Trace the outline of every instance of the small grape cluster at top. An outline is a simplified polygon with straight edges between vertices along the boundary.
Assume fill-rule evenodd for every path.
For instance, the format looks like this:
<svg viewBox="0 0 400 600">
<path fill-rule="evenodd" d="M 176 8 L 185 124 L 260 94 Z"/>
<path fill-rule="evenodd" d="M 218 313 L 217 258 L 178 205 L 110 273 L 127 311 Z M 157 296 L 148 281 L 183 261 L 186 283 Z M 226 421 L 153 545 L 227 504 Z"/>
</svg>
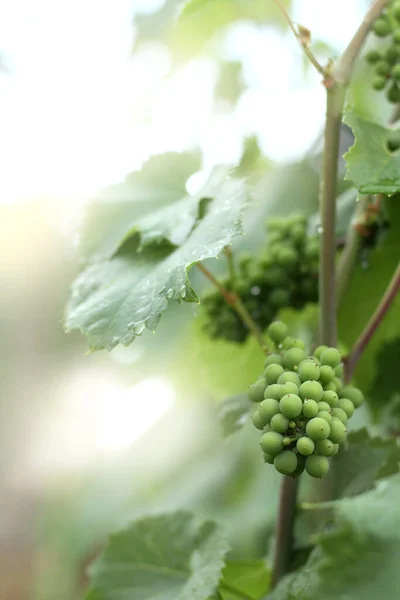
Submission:
<svg viewBox="0 0 400 600">
<path fill-rule="evenodd" d="M 346 423 L 363 401 L 363 394 L 358 388 L 343 385 L 343 368 L 339 351 L 335 348 L 320 346 L 315 350 L 313 356 L 307 355 L 303 341 L 287 336 L 287 327 L 282 321 L 275 321 L 268 327 L 268 334 L 275 345 L 275 352 L 269 354 L 265 362 L 265 373 L 249 390 L 249 399 L 259 404 L 252 418 L 254 426 L 263 432 L 260 443 L 264 456 L 265 462 L 273 464 L 279 473 L 297 478 L 304 470 L 313 477 L 320 478 L 327 474 L 329 467 L 328 457 L 335 455 L 346 438 Z"/>
<path fill-rule="evenodd" d="M 365 57 L 367 62 L 374 66 L 375 75 L 372 81 L 372 87 L 376 90 L 382 90 L 387 88 L 386 95 L 387 99 L 392 103 L 396 103 L 400 102 L 400 1 L 396 0 L 381 15 L 373 24 L 372 30 L 379 38 L 390 38 L 389 44 L 383 51 L 372 50 L 367 53 Z"/>
<path fill-rule="evenodd" d="M 317 237 L 308 237 L 307 232 L 307 221 L 304 216 L 296 215 L 287 218 L 277 218 L 269 220 L 266 225 L 268 238 L 268 248 L 259 258 L 245 252 L 239 257 L 236 274 L 221 280 L 221 285 L 230 293 L 238 295 L 258 327 L 263 331 L 273 320 L 280 308 L 289 306 L 295 309 L 300 309 L 310 302 L 316 302 L 318 298 L 319 241 Z M 221 338 L 236 342 L 242 342 L 247 338 L 249 331 L 233 308 L 228 305 L 219 291 L 213 289 L 201 300 L 202 311 L 205 317 L 204 331 L 213 339 Z"/>
</svg>

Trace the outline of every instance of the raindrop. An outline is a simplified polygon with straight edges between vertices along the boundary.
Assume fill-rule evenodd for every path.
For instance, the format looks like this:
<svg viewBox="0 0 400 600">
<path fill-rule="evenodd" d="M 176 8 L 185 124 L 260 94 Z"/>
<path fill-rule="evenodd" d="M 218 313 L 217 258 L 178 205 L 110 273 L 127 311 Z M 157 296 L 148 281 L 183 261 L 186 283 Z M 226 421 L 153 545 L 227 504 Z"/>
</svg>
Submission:
<svg viewBox="0 0 400 600">
<path fill-rule="evenodd" d="M 135 323 L 132 321 L 133 322 L 129 322 L 127 325 L 128 328 L 131 329 L 134 327 Z"/>
<path fill-rule="evenodd" d="M 166 296 L 168 299 L 172 298 L 174 292 L 172 288 L 171 288 L 166 292 Z"/>
<path fill-rule="evenodd" d="M 186 294 L 186 287 L 182 287 L 180 290 L 180 296 L 181 298 L 185 298 Z"/>
<path fill-rule="evenodd" d="M 138 324 L 134 327 L 134 331 L 136 335 L 139 335 L 144 331 L 145 327 L 145 322 L 143 322 Z"/>
</svg>

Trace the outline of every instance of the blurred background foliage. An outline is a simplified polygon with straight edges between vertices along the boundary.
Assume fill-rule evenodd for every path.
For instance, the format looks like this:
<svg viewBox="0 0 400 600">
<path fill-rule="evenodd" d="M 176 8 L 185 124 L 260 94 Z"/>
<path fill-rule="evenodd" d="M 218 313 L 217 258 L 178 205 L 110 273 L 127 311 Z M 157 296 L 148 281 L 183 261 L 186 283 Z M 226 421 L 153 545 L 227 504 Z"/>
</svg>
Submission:
<svg viewBox="0 0 400 600">
<path fill-rule="evenodd" d="M 80 597 L 86 583 L 85 568 L 111 530 L 144 513 L 183 507 L 220 520 L 226 527 L 235 559 L 252 559 L 268 555 L 274 524 L 279 477 L 260 462 L 257 433 L 248 425 L 226 440 L 216 419 L 217 400 L 245 391 L 261 371 L 263 359 L 252 339 L 242 347 L 224 342 L 211 342 L 202 332 L 196 305 L 174 305 L 163 317 L 155 336 L 148 333 L 129 348 L 88 355 L 85 338 L 62 332 L 63 309 L 70 284 L 79 267 L 73 244 L 84 198 L 103 187 L 119 181 L 155 152 L 200 149 L 203 167 L 187 183 L 189 191 L 202 181 L 215 162 L 237 162 L 252 186 L 254 202 L 245 215 L 245 236 L 234 241 L 233 250 L 258 252 L 267 242 L 263 225 L 267 217 L 302 211 L 310 217 L 317 213 L 324 92 L 315 73 L 310 70 L 272 2 L 233 0 L 190 0 L 178 21 L 181 3 L 176 0 L 126 1 L 117 8 L 112 2 L 50 3 L 43 0 L 30 4 L 22 1 L 0 8 L 0 61 L 1 115 L 4 131 L 0 152 L 5 168 L 0 180 L 1 362 L 0 542 L 0 600 L 72 600 Z M 393 224 L 381 247 L 359 264 L 339 315 L 341 343 L 348 347 L 361 330 L 381 294 L 399 256 L 400 220 L 394 200 L 386 208 Z M 323 61 L 341 51 L 360 20 L 368 2 L 294 0 L 285 4 L 297 20 L 311 29 L 317 56 Z M 385 396 L 379 395 L 379 365 L 398 356 L 399 299 L 357 368 L 356 381 L 368 393 L 371 410 L 362 410 L 355 426 L 368 425 L 384 411 L 398 411 L 399 385 L 386 379 Z M 384 122 L 389 114 L 388 104 L 366 86 L 370 69 L 360 62 L 349 98 L 366 114 Z M 308 342 L 317 316 L 311 306 L 302 313 L 284 312 L 294 331 Z M 346 230 L 354 195 L 347 198 L 340 226 Z M 191 273 L 199 294 L 208 287 L 200 273 Z M 342 152 L 352 144 L 351 132 L 343 127 Z M 217 275 L 227 269 L 223 258 L 209 265 Z M 309 524 L 298 534 L 306 546 Z M 350 184 L 342 180 L 339 192 L 346 192 Z M 303 494 L 308 495 L 308 482 L 305 478 Z M 30 103 L 26 94 L 35 89 Z"/>
</svg>

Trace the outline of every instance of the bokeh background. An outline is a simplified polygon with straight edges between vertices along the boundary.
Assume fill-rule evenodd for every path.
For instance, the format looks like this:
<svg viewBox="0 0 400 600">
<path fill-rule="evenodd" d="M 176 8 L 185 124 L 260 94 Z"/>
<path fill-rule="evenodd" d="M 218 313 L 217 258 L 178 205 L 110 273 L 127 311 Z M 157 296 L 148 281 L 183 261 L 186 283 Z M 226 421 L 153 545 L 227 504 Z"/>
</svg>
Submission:
<svg viewBox="0 0 400 600">
<path fill-rule="evenodd" d="M 198 325 L 196 306 L 175 306 L 163 317 L 155 337 L 147 332 L 129 348 L 118 348 L 111 353 L 87 354 L 87 341 L 76 333 L 64 335 L 62 322 L 69 286 L 79 268 L 75 250 L 76 232 L 85 201 L 105 186 L 118 182 L 154 153 L 200 149 L 203 168 L 188 181 L 188 191 L 196 189 L 215 163 L 237 163 L 247 147 L 256 191 L 254 209 L 246 216 L 249 235 L 236 244 L 249 248 L 262 244 L 263 236 L 259 224 L 269 215 L 301 208 L 311 215 L 317 208 L 319 154 L 326 99 L 318 75 L 311 70 L 271 0 L 232 0 L 236 11 L 209 9 L 197 24 L 174 25 L 178 0 L 12 0 L 0 0 L 0 391 L 0 600 L 72 600 L 80 598 L 86 582 L 86 567 L 110 531 L 141 514 L 180 507 L 193 508 L 198 514 L 216 517 L 225 524 L 236 557 L 251 558 L 265 555 L 267 533 L 272 532 L 278 484 L 272 469 L 267 477 L 259 460 L 257 434 L 248 427 L 224 441 L 214 413 L 217 400 L 246 389 L 262 369 L 258 350 L 250 340 L 243 350 L 226 343 L 209 343 Z M 288 4 L 293 19 L 311 29 L 315 51 L 322 61 L 339 54 L 353 34 L 369 2 L 357 0 L 294 0 Z M 195 274 L 200 291 L 206 284 Z"/>
</svg>

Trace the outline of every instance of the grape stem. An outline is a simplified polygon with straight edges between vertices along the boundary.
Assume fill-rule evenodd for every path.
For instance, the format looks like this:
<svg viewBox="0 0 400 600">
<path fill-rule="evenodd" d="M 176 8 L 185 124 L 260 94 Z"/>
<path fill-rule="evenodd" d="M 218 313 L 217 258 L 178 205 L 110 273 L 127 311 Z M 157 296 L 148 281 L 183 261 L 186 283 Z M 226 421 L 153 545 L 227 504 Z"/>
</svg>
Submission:
<svg viewBox="0 0 400 600">
<path fill-rule="evenodd" d="M 368 322 L 364 330 L 354 345 L 350 354 L 345 363 L 345 378 L 347 382 L 350 381 L 359 359 L 387 313 L 400 290 L 400 262 L 375 312 Z"/>
<path fill-rule="evenodd" d="M 277 527 L 272 579 L 271 584 L 271 590 L 275 587 L 280 580 L 288 571 L 292 546 L 293 530 L 296 508 L 298 482 L 298 478 L 295 479 L 288 476 L 284 476 L 281 486 L 280 494 L 279 513 Z"/>
<path fill-rule="evenodd" d="M 232 280 L 236 278 L 236 272 L 232 249 L 231 246 L 226 246 L 224 249 L 225 254 L 227 259 L 229 271 L 230 276 Z"/>
<path fill-rule="evenodd" d="M 201 263 L 197 263 L 197 267 L 203 274 L 219 291 L 229 306 L 231 306 L 237 313 L 243 322 L 248 328 L 257 340 L 263 352 L 266 354 L 268 353 L 268 347 L 261 331 L 249 313 L 240 297 L 235 293 L 229 291 L 224 288 L 210 271 Z"/>
</svg>

